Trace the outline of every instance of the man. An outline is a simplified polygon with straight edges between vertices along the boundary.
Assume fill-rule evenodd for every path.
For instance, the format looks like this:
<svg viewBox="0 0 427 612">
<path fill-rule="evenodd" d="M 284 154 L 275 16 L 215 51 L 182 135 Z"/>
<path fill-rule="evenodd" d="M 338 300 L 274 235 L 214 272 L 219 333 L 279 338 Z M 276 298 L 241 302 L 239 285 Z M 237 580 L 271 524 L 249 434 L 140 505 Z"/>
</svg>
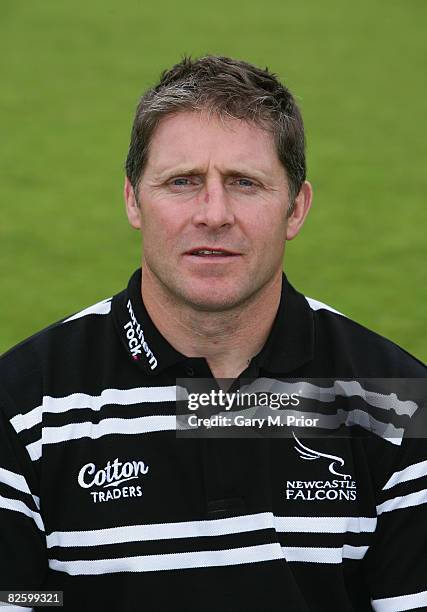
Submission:
<svg viewBox="0 0 427 612">
<path fill-rule="evenodd" d="M 293 428 L 291 438 L 261 439 L 176 439 L 176 379 L 311 378 L 426 378 L 426 367 L 392 343 L 363 328 L 327 306 L 295 291 L 281 271 L 285 242 L 297 236 L 310 208 L 313 190 L 305 178 L 304 134 L 301 116 L 292 95 L 270 72 L 233 59 L 210 56 L 194 61 L 187 58 L 162 75 L 160 82 L 143 96 L 137 108 L 126 165 L 125 198 L 129 221 L 144 237 L 142 268 L 132 275 L 127 289 L 48 328 L 10 351 L 1 359 L 0 502 L 0 589 L 63 590 L 65 609 L 218 611 L 379 611 L 427 609 L 427 451 L 425 442 L 407 434 L 423 413 L 412 400 L 353 386 L 337 408 L 318 397 L 313 400 L 324 421 L 338 415 L 348 436 L 305 439 L 301 428 Z M 314 385 L 317 394 L 328 389 Z"/>
</svg>

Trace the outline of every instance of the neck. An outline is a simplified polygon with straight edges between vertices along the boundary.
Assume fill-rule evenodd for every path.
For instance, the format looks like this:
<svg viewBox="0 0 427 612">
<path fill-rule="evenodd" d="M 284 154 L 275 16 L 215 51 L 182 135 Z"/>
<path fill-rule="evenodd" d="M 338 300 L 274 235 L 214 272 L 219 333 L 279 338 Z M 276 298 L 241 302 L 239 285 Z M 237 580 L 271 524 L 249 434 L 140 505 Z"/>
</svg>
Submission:
<svg viewBox="0 0 427 612">
<path fill-rule="evenodd" d="M 282 275 L 281 270 L 263 287 L 245 303 L 233 309 L 217 312 L 209 312 L 197 310 L 167 294 L 157 283 L 153 283 L 149 273 L 143 266 L 141 292 L 146 309 L 157 329 L 176 350 L 189 357 L 205 357 L 215 378 L 237 378 L 241 372 L 245 370 L 249 362 L 263 347 L 271 330 L 280 302 Z"/>
</svg>

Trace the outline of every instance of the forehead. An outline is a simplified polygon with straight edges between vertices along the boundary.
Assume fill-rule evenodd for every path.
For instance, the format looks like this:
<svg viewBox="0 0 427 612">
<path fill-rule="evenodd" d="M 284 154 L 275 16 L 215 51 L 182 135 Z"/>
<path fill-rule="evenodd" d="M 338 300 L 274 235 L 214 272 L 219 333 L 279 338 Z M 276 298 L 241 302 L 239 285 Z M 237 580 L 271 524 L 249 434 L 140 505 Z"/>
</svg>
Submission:
<svg viewBox="0 0 427 612">
<path fill-rule="evenodd" d="M 266 172 L 284 171 L 278 156 L 272 133 L 253 123 L 237 119 L 223 119 L 214 115 L 210 116 L 202 112 L 182 112 L 162 118 L 151 137 L 147 167 L 160 172 L 179 165 L 199 167 L 213 165 L 221 170 L 240 165 Z"/>
</svg>

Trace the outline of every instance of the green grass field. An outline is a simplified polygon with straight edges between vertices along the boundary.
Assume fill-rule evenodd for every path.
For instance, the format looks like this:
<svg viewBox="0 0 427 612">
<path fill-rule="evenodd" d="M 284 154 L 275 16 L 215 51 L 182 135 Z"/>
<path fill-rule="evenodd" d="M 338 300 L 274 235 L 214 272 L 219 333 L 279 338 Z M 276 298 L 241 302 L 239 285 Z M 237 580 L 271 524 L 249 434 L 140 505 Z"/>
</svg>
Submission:
<svg viewBox="0 0 427 612">
<path fill-rule="evenodd" d="M 300 3 L 277 1 L 249 4 L 243 0 L 205 3 L 190 0 L 156 3 L 128 0 L 119 3 L 111 0 L 18 2 L 3 0 L 0 12 L 1 79 L 0 220 L 0 352 L 49 323 L 120 290 L 140 261 L 138 235 L 127 226 L 122 199 L 123 166 L 134 108 L 141 92 L 184 53 L 195 55 L 214 53 L 238 57 L 275 70 L 300 100 L 307 131 L 309 175 L 315 190 L 314 206 L 304 231 L 288 248 L 285 267 L 292 282 L 307 295 L 328 303 L 352 318 L 399 343 L 421 359 L 427 360 L 426 327 L 427 282 L 426 275 L 426 172 L 425 69 L 427 4 L 421 0 L 363 0 L 351 3 L 340 0 L 304 0 Z"/>
</svg>

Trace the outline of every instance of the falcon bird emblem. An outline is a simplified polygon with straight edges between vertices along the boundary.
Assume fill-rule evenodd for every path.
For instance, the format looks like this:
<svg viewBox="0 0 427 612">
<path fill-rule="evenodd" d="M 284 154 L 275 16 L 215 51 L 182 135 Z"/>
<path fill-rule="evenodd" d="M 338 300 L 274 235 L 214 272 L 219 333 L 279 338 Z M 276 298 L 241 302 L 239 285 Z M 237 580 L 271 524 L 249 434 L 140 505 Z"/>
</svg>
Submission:
<svg viewBox="0 0 427 612">
<path fill-rule="evenodd" d="M 343 477 L 345 481 L 346 480 L 351 478 L 351 474 L 344 474 L 335 470 L 335 468 L 339 466 L 343 468 L 345 461 L 340 457 L 320 452 L 309 448 L 300 442 L 294 433 L 292 432 L 294 438 L 296 442 L 295 449 L 300 455 L 302 459 L 309 460 L 316 460 L 320 458 L 324 458 L 330 460 L 329 469 L 330 473 L 334 475 Z"/>
</svg>

